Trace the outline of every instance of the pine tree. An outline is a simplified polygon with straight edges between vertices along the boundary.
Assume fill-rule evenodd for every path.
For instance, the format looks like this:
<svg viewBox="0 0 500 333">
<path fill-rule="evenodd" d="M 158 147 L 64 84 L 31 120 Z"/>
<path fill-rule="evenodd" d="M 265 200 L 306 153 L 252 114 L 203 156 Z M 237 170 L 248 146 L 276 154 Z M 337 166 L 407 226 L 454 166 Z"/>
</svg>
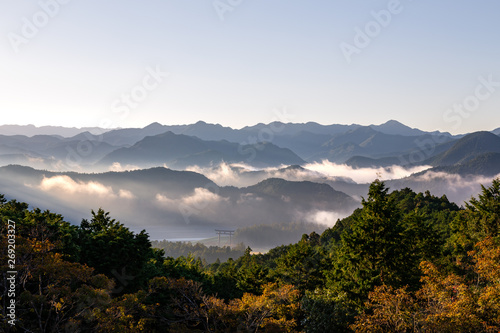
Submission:
<svg viewBox="0 0 500 333">
<path fill-rule="evenodd" d="M 407 250 L 410 240 L 405 237 L 404 229 L 401 222 L 402 217 L 394 202 L 389 198 L 388 189 L 382 181 L 376 180 L 370 186 L 367 200 L 362 200 L 363 209 L 355 219 L 350 229 L 342 233 L 341 243 L 334 261 L 334 271 L 330 278 L 330 286 L 339 292 L 346 292 L 352 299 L 359 300 L 366 298 L 369 291 L 373 290 L 375 286 L 382 285 L 400 286 L 410 283 L 413 267 L 417 267 L 415 259 Z"/>
</svg>

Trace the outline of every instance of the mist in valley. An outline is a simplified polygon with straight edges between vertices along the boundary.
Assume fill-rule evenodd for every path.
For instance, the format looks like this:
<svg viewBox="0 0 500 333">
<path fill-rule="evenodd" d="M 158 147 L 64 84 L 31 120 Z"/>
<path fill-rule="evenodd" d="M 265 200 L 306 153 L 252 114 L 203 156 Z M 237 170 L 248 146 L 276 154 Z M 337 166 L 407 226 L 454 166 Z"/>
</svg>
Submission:
<svg viewBox="0 0 500 333">
<path fill-rule="evenodd" d="M 409 187 L 417 192 L 429 190 L 434 196 L 446 195 L 449 200 L 461 205 L 479 192 L 482 184 L 487 186 L 493 178 L 484 176 L 463 176 L 428 170 L 431 166 L 419 166 L 407 169 L 397 165 L 383 168 L 358 168 L 326 161 L 298 165 L 258 168 L 241 163 L 221 163 L 212 167 L 190 166 L 184 171 L 164 168 L 140 169 L 115 163 L 108 166 L 108 172 L 96 173 L 55 172 L 38 170 L 17 166 L 1 167 L 0 172 L 2 190 L 8 197 L 28 202 L 37 207 L 61 213 L 70 223 L 79 224 L 82 218 L 89 218 L 91 211 L 100 208 L 110 212 L 112 217 L 120 221 L 135 231 L 146 230 L 154 240 L 171 239 L 196 240 L 215 237 L 215 228 L 237 230 L 235 241 L 262 249 L 298 241 L 303 233 L 320 232 L 335 225 L 338 220 L 348 216 L 361 204 L 361 198 L 366 196 L 369 184 L 378 178 L 386 181 L 391 190 Z M 324 184 L 331 188 L 326 196 L 318 197 L 316 188 L 302 186 L 318 186 Z M 312 191 L 305 197 L 293 197 L 302 191 Z M 284 185 L 293 193 L 280 192 Z M 339 198 L 331 196 L 341 194 Z"/>
</svg>

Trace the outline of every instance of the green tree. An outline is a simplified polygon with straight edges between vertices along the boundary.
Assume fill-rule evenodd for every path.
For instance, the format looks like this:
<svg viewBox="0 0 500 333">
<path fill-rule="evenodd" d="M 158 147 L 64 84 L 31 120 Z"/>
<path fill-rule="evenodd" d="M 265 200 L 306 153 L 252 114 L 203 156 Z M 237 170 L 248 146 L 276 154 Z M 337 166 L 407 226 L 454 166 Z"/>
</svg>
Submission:
<svg viewBox="0 0 500 333">
<path fill-rule="evenodd" d="M 340 294 L 328 289 L 318 289 L 314 291 L 307 291 L 301 302 L 301 307 L 305 314 L 302 323 L 306 332 L 311 333 L 336 332 L 350 332 L 349 327 L 353 320 L 356 314 L 355 304 L 347 298 L 345 293 Z"/>
<path fill-rule="evenodd" d="M 348 294 L 349 298 L 359 301 L 366 298 L 369 291 L 373 290 L 375 286 L 386 284 L 394 286 L 401 286 L 413 282 L 412 276 L 418 267 L 415 256 L 408 251 L 408 244 L 412 242 L 405 237 L 404 229 L 401 221 L 402 217 L 394 202 L 389 198 L 388 189 L 382 181 L 376 180 L 370 186 L 367 200 L 362 200 L 363 209 L 355 219 L 348 232 L 342 232 L 341 245 L 334 259 L 334 270 L 330 278 L 330 286 L 340 293 L 344 292 Z"/>
<path fill-rule="evenodd" d="M 114 293 L 135 292 L 140 286 L 144 286 L 151 276 L 147 276 L 146 272 L 151 270 L 147 266 L 151 259 L 161 265 L 163 261 L 160 257 L 162 252 L 152 250 L 148 234 L 143 230 L 139 234 L 135 234 L 122 224 L 109 216 L 109 213 L 100 208 L 97 212 L 92 211 L 92 221 L 82 220 L 79 230 L 79 237 L 78 242 L 81 250 L 80 254 L 81 258 L 81 262 L 95 268 L 98 273 L 102 273 L 111 278 L 115 279 L 117 283 Z"/>
<path fill-rule="evenodd" d="M 237 263 L 240 267 L 238 269 L 236 273 L 236 286 L 243 292 L 248 292 L 256 294 L 261 294 L 263 289 L 263 285 L 269 282 L 267 277 L 268 275 L 268 270 L 259 263 L 257 261 L 256 257 L 251 254 L 251 249 L 249 246 L 246 250 L 244 255 L 238 259 Z"/>
<path fill-rule="evenodd" d="M 325 278 L 324 273 L 328 268 L 324 253 L 319 245 L 319 235 L 313 232 L 310 236 L 304 234 L 301 240 L 296 244 L 291 245 L 285 253 L 280 257 L 276 259 L 276 267 L 271 275 L 283 284 L 291 284 L 295 286 L 302 292 L 306 290 L 314 290 L 323 286 Z"/>
<path fill-rule="evenodd" d="M 465 256 L 467 252 L 471 250 L 476 243 L 487 237 L 498 237 L 500 234 L 500 179 L 494 179 L 491 186 L 487 188 L 481 184 L 482 190 L 477 199 L 472 197 L 466 205 L 466 209 L 456 216 L 452 224 L 454 234 L 451 238 L 450 242 L 454 248 L 455 254 Z"/>
</svg>

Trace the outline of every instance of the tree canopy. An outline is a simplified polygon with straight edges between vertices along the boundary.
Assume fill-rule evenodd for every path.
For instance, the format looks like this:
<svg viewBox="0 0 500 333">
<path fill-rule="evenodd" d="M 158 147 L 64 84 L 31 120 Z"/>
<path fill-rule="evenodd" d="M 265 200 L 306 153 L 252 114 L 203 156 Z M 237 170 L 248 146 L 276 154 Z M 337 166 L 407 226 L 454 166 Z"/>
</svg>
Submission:
<svg viewBox="0 0 500 333">
<path fill-rule="evenodd" d="M 9 255 L 8 220 L 16 221 L 16 326 L 10 326 L 7 315 L 8 287 L 3 281 L 0 287 L 0 326 L 2 331 L 59 332 L 201 332 L 498 332 L 500 328 L 500 179 L 496 180 L 460 208 L 443 196 L 437 197 L 428 192 L 416 193 L 409 188 L 390 192 L 383 181 L 374 180 L 360 208 L 322 233 L 305 234 L 293 244 L 279 246 L 263 254 L 253 254 L 251 248 L 212 248 L 156 242 L 158 246 L 192 251 L 185 255 L 168 256 L 163 249 L 153 248 L 146 231 L 134 233 L 103 209 L 92 210 L 90 220 L 83 219 L 79 225 L 71 225 L 59 214 L 34 208 L 30 209 L 28 204 L 0 196 L 0 261 L 5 282 Z M 237 254 L 233 257 L 214 258 L 209 262 L 194 254 L 194 250 L 215 255 Z"/>
</svg>

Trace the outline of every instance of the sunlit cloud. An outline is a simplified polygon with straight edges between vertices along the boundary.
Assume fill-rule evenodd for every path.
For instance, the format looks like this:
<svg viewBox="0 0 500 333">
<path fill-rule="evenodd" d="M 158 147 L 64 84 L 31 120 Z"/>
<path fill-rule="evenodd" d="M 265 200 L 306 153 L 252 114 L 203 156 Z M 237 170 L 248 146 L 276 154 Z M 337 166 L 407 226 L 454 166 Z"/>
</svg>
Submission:
<svg viewBox="0 0 500 333">
<path fill-rule="evenodd" d="M 186 170 L 202 174 L 217 184 L 221 186 L 225 186 L 238 184 L 240 181 L 240 176 L 239 172 L 232 168 L 236 165 L 230 165 L 224 162 L 215 167 L 210 167 L 204 168 L 197 166 L 189 166 Z M 244 170 L 248 170 L 245 165 L 240 167 Z"/>
<path fill-rule="evenodd" d="M 128 171 L 138 170 L 142 168 L 139 167 L 134 165 L 130 165 L 128 164 L 124 166 L 122 166 L 119 162 L 115 162 L 109 167 L 109 171 L 117 172 Z"/>
<path fill-rule="evenodd" d="M 181 205 L 186 205 L 190 207 L 200 210 L 207 208 L 209 205 L 214 204 L 221 202 L 227 201 L 229 199 L 221 197 L 217 194 L 212 192 L 207 189 L 203 188 L 196 188 L 190 195 L 179 198 L 171 198 L 166 195 L 160 193 L 156 194 L 156 201 L 162 204 L 166 207 L 170 208 Z"/>
<path fill-rule="evenodd" d="M 120 189 L 118 194 L 120 198 L 129 199 L 134 199 L 136 198 L 134 194 L 128 190 Z"/>
<path fill-rule="evenodd" d="M 103 196 L 108 196 L 113 195 L 113 191 L 111 187 L 107 187 L 100 183 L 92 181 L 87 183 L 81 182 L 77 182 L 68 176 L 63 175 L 47 178 L 45 176 L 40 185 L 41 189 L 46 192 L 63 192 L 67 194 L 75 194 L 80 193 L 92 195 Z"/>
<path fill-rule="evenodd" d="M 337 211 L 329 211 L 319 210 L 317 211 L 312 211 L 305 213 L 303 219 L 307 222 L 322 225 L 328 227 L 333 227 L 339 219 L 342 219 L 346 217 L 351 214 L 335 212 Z"/>
<path fill-rule="evenodd" d="M 351 179 L 357 183 L 369 183 L 378 178 L 381 179 L 386 180 L 403 178 L 430 168 L 430 166 L 418 166 L 407 169 L 396 165 L 388 167 L 372 168 L 353 168 L 350 166 L 343 164 L 336 164 L 326 160 L 324 160 L 320 163 L 318 162 L 306 164 L 304 168 L 309 170 L 318 172 L 331 177 L 345 177 Z"/>
<path fill-rule="evenodd" d="M 65 175 L 58 175 L 60 176 L 46 177 L 45 176 L 38 187 L 43 191 L 47 193 L 48 192 L 57 196 L 61 196 L 69 200 L 77 196 L 82 195 L 93 197 L 112 199 L 120 198 L 125 199 L 134 199 L 135 197 L 133 193 L 128 190 L 123 189 L 119 189 L 116 194 L 111 186 L 107 186 L 95 181 L 86 182 L 76 181 L 70 177 Z"/>
</svg>

